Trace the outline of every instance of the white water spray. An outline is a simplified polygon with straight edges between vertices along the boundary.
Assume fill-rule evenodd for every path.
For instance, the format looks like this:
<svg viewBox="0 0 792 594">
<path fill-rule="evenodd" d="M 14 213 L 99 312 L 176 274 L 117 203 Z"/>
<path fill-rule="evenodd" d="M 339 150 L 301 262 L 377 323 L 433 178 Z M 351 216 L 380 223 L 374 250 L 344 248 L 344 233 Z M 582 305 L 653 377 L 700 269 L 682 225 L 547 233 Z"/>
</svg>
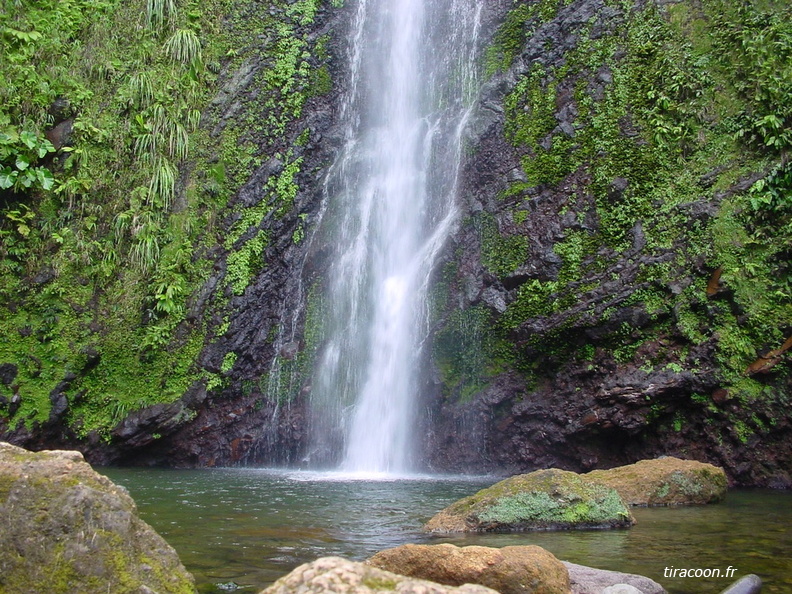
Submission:
<svg viewBox="0 0 792 594">
<path fill-rule="evenodd" d="M 351 79 L 342 114 L 347 121 L 345 146 L 327 181 L 322 235 L 334 248 L 328 288 L 324 298 L 326 342 L 315 373 L 311 398 L 311 449 L 307 456 L 312 465 L 337 464 L 347 472 L 407 473 L 416 465 L 416 407 L 422 344 L 427 334 L 426 304 L 432 267 L 456 219 L 455 197 L 460 158 L 462 132 L 475 89 L 476 51 L 481 0 L 359 0 L 350 53 Z"/>
</svg>

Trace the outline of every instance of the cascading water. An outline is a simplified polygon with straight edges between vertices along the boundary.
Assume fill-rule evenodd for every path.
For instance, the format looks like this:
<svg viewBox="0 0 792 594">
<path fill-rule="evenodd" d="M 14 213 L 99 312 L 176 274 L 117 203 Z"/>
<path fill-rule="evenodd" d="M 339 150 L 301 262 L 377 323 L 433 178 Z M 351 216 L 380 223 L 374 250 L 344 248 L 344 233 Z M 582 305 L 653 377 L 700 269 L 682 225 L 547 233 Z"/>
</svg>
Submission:
<svg viewBox="0 0 792 594">
<path fill-rule="evenodd" d="M 342 113 L 346 122 L 345 145 L 327 180 L 321 238 L 334 250 L 324 299 L 324 346 L 317 363 L 311 392 L 311 445 L 306 459 L 313 466 L 340 464 L 342 471 L 404 473 L 415 468 L 414 435 L 421 346 L 426 337 L 428 286 L 433 264 L 455 222 L 455 189 L 460 162 L 462 133 L 476 87 L 476 50 L 481 0 L 358 0 L 350 54 L 351 78 Z"/>
</svg>

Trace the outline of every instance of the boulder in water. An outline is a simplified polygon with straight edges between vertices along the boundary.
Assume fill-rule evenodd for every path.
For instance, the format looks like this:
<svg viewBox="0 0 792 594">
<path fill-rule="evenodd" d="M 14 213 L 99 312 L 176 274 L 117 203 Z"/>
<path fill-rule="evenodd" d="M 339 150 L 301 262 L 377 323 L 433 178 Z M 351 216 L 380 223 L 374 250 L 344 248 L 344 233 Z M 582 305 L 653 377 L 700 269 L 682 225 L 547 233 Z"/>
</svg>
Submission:
<svg viewBox="0 0 792 594">
<path fill-rule="evenodd" d="M 618 587 L 625 591 L 625 585 L 633 588 L 642 594 L 667 594 L 666 590 L 655 581 L 643 576 L 593 568 L 566 562 L 562 562 L 569 574 L 572 594 L 601 594 L 609 588 L 614 588 L 610 592 L 618 591 Z"/>
<path fill-rule="evenodd" d="M 82 594 L 130 593 L 187 594 L 196 591 L 193 579 L 180 562 L 176 553 L 155 531 L 138 517 L 135 504 L 126 491 L 92 469 L 77 451 L 48 451 L 33 453 L 0 441 L 0 516 L 4 525 L 0 531 L 0 592 L 56 594 L 78 592 Z"/>
<path fill-rule="evenodd" d="M 727 480 L 724 470 L 711 464 L 671 457 L 665 457 L 652 460 L 643 460 L 630 465 L 613 468 L 609 470 L 595 470 L 582 476 L 617 490 L 628 506 L 660 506 L 705 504 L 720 501 L 725 495 L 727 488 Z"/>
<path fill-rule="evenodd" d="M 301 565 L 266 589 L 259 594 L 385 594 L 499 594 L 494 590 L 480 585 L 466 584 L 459 587 L 449 586 L 395 574 L 363 563 L 350 561 L 336 557 L 326 557 Z"/>
<path fill-rule="evenodd" d="M 549 469 L 511 477 L 456 502 L 435 515 L 424 527 L 425 531 L 438 533 L 461 532 L 496 532 L 598 528 L 617 528 L 628 527 L 636 522 L 619 495 L 614 489 L 571 472 L 554 469 Z"/>
<path fill-rule="evenodd" d="M 538 546 L 507 546 L 500 549 L 480 546 L 457 547 L 451 544 L 429 545 L 408 544 L 379 552 L 366 562 L 376 567 L 399 574 L 449 585 L 478 584 L 489 587 L 503 594 L 568 594 L 570 590 L 569 575 L 564 565 L 549 552 Z"/>
</svg>

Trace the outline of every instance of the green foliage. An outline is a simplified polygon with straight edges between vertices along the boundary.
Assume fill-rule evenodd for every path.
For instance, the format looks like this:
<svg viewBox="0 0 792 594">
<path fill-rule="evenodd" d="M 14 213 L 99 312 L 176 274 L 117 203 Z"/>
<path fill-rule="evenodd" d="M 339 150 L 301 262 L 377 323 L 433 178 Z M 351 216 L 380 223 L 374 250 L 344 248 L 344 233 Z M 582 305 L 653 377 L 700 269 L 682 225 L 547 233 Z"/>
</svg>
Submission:
<svg viewBox="0 0 792 594">
<path fill-rule="evenodd" d="M 201 47 L 200 42 L 195 32 L 191 29 L 177 29 L 164 45 L 165 52 L 175 61 L 187 66 L 200 64 L 202 57 Z"/>
<path fill-rule="evenodd" d="M 260 231 L 253 237 L 235 248 L 229 255 L 227 261 L 226 281 L 235 295 L 242 295 L 254 276 L 265 266 L 262 257 L 269 240 L 268 232 Z"/>
<path fill-rule="evenodd" d="M 211 271 L 207 247 L 223 242 L 226 231 L 215 228 L 215 221 L 237 209 L 241 222 L 232 232 L 235 250 L 226 263 L 230 293 L 241 293 L 262 265 L 271 217 L 289 218 L 299 187 L 302 145 L 292 127 L 312 92 L 330 90 L 326 38 L 308 38 L 320 2 L 272 0 L 272 11 L 251 0 L 239 2 L 181 0 L 75 0 L 48 2 L 17 2 L 0 28 L 0 79 L 0 194 L 0 293 L 15 311 L 0 306 L 0 362 L 17 363 L 21 409 L 8 422 L 11 426 L 44 422 L 50 411 L 49 393 L 70 372 L 79 375 L 69 388 L 67 422 L 83 437 L 95 430 L 108 439 L 113 425 L 135 409 L 177 399 L 202 373 L 195 362 L 209 330 L 201 319 L 187 318 L 187 302 Z M 264 64 L 252 85 L 261 89 L 212 140 L 201 126 L 216 127 L 221 115 L 206 107 L 218 91 L 218 73 L 225 68 L 232 73 L 245 62 Z M 227 204 L 255 167 L 271 157 L 284 161 L 283 169 L 270 180 L 260 203 L 249 209 Z M 73 133 L 57 156 L 43 133 L 64 118 L 72 121 Z M 49 280 L 39 287 L 32 280 L 42 269 Z M 226 308 L 225 295 L 216 295 L 215 307 Z M 220 388 L 224 378 L 211 376 L 208 381 Z M 302 219 L 295 228 L 305 233 Z"/>
<path fill-rule="evenodd" d="M 433 358 L 442 374 L 446 396 L 464 402 L 486 386 L 488 379 L 496 375 L 507 367 L 513 356 L 510 345 L 498 331 L 493 329 L 492 315 L 486 307 L 476 306 L 463 311 L 457 310 L 451 312 L 442 329 L 436 337 L 433 348 Z"/>
<path fill-rule="evenodd" d="M 489 76 L 508 69 L 523 47 L 527 39 L 540 25 L 549 21 L 555 16 L 560 8 L 571 4 L 571 0 L 539 0 L 531 3 L 520 3 L 506 15 L 504 22 L 494 35 L 493 42 L 487 49 L 485 56 L 485 74 Z"/>
<path fill-rule="evenodd" d="M 178 13 L 177 11 L 176 0 L 146 0 L 146 17 L 148 26 L 154 29 L 159 29 L 171 25 L 176 21 Z"/>
<path fill-rule="evenodd" d="M 226 353 L 224 357 L 221 367 L 221 371 L 224 375 L 230 372 L 237 358 L 237 354 L 234 351 Z"/>
<path fill-rule="evenodd" d="M 521 235 L 509 235 L 505 237 L 499 232 L 496 221 L 490 216 L 483 214 L 480 221 L 481 251 L 482 264 L 490 271 L 500 277 L 507 276 L 525 263 L 528 258 L 528 243 L 527 238 Z"/>
<path fill-rule="evenodd" d="M 781 151 L 792 147 L 792 76 L 792 8 L 787 3 L 775 1 L 763 2 L 756 0 L 740 3 L 732 3 L 721 0 L 713 0 L 708 7 L 708 14 L 713 20 L 713 30 L 715 34 L 714 53 L 723 69 L 730 71 L 729 82 L 739 96 L 742 109 L 733 117 L 739 127 L 735 133 L 737 137 L 760 150 Z"/>
<path fill-rule="evenodd" d="M 714 343 L 725 384 L 742 394 L 746 368 L 762 352 L 781 346 L 792 323 L 792 281 L 788 264 L 792 227 L 792 172 L 787 155 L 790 138 L 792 17 L 788 3 L 774 1 L 738 3 L 710 0 L 701 3 L 681 2 L 662 7 L 650 2 L 638 10 L 629 2 L 612 2 L 625 16 L 612 21 L 613 33 L 590 38 L 587 25 L 580 27 L 578 46 L 553 66 L 537 62 L 517 82 L 505 101 L 506 135 L 520 153 L 529 186 L 550 185 L 573 201 L 559 204 L 559 218 L 573 207 L 588 231 L 568 231 L 553 249 L 564 261 L 556 280 L 524 282 L 498 323 L 506 330 L 520 329 L 531 318 L 559 313 L 560 325 L 571 323 L 564 313 L 616 263 L 629 266 L 642 257 L 662 258 L 664 262 L 641 266 L 630 289 L 617 296 L 602 296 L 611 306 L 594 305 L 586 315 L 588 323 L 603 324 L 619 307 L 641 305 L 657 323 L 672 316 L 672 333 L 693 344 Z M 504 69 L 541 20 L 526 3 L 515 8 L 488 53 L 490 72 Z M 499 275 L 513 268 L 510 245 L 521 237 L 518 228 L 499 234 L 495 225 L 482 242 L 482 264 Z M 619 329 L 603 343 L 623 365 L 635 360 L 646 333 Z M 711 269 L 722 268 L 721 283 L 729 292 L 715 300 L 705 297 L 706 282 L 698 267 L 703 259 Z M 559 352 L 566 335 L 561 327 L 543 336 L 531 336 L 530 343 L 539 352 Z M 573 131 L 560 128 L 559 102 L 572 95 Z M 690 219 L 690 206 L 708 200 L 720 211 L 712 218 Z M 759 179 L 747 192 L 728 190 L 749 175 Z M 688 370 L 693 363 L 682 357 L 671 359 L 672 371 Z M 593 196 L 595 213 L 573 200 L 580 194 Z M 682 279 L 690 285 L 680 293 L 666 290 Z M 780 376 L 788 372 L 788 362 L 775 368 Z M 620 279 L 621 271 L 609 274 L 611 282 Z M 670 363 L 661 357 L 647 366 Z M 522 195 L 526 188 L 520 187 L 509 199 Z"/>
<path fill-rule="evenodd" d="M 497 500 L 495 504 L 477 515 L 480 522 L 494 522 L 505 525 L 536 524 L 541 525 L 606 525 L 613 521 L 628 518 L 629 514 L 619 496 L 614 490 L 602 487 L 598 498 L 584 499 L 573 501 L 566 501 L 554 498 L 544 492 L 524 492 Z"/>
<path fill-rule="evenodd" d="M 35 165 L 36 161 L 56 150 L 50 141 L 29 130 L 19 131 L 16 127 L 11 125 L 8 116 L 0 112 L 0 190 L 25 191 L 31 189 L 37 189 L 47 191 L 53 189 L 54 179 L 51 172 L 45 167 Z"/>
</svg>

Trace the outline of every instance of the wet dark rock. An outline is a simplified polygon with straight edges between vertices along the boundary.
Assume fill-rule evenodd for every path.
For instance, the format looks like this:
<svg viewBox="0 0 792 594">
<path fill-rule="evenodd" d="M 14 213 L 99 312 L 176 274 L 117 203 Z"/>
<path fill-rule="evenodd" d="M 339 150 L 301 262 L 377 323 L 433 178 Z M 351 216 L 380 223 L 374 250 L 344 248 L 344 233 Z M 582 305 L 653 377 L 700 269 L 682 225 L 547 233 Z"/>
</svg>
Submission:
<svg viewBox="0 0 792 594">
<path fill-rule="evenodd" d="M 0 364 L 0 382 L 7 387 L 11 385 L 16 377 L 18 372 L 18 369 L 16 365 L 9 363 Z"/>
<path fill-rule="evenodd" d="M 43 285 L 50 282 L 56 278 L 57 274 L 54 268 L 47 266 L 45 266 L 33 277 L 32 282 L 37 285 Z"/>
<path fill-rule="evenodd" d="M 131 447 L 140 447 L 149 444 L 155 440 L 176 430 L 190 416 L 181 400 L 171 404 L 159 404 L 136 411 L 125 418 L 113 431 L 113 436 Z"/>
<path fill-rule="evenodd" d="M 74 124 L 74 119 L 68 119 L 59 123 L 45 133 L 46 138 L 51 142 L 56 150 L 72 145 L 73 140 L 72 136 Z"/>
</svg>

